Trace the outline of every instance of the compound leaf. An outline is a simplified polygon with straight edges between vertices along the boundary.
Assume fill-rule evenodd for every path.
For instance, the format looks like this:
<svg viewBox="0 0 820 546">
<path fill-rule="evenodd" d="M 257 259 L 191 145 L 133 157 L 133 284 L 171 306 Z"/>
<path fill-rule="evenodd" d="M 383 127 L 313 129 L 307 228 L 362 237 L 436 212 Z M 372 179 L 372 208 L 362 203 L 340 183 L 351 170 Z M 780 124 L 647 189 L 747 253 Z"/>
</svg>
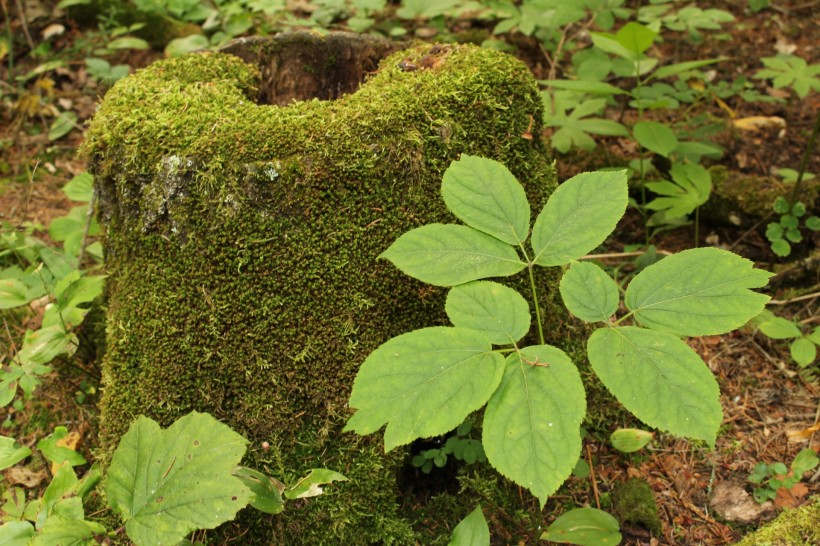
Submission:
<svg viewBox="0 0 820 546">
<path fill-rule="evenodd" d="M 680 339 L 670 334 L 629 326 L 618 328 L 604 328 L 596 330 L 588 340 L 588 355 L 591 366 L 603 383 L 627 409 L 646 424 L 682 436 L 704 440 L 713 446 L 722 417 L 718 385 L 709 369 L 696 353 Z"/>
<path fill-rule="evenodd" d="M 548 540 L 556 542 L 575 544 L 582 546 L 616 546 L 620 543 L 622 538 L 619 529 L 618 521 L 608 513 L 595 509 L 586 507 L 571 510 L 557 518 L 541 536 L 541 540 Z"/>
<path fill-rule="evenodd" d="M 648 267 L 636 276 L 626 290 L 625 299 L 626 306 L 633 311 L 638 322 L 644 326 L 683 336 L 715 335 L 725 333 L 741 326 L 760 313 L 769 297 L 748 289 L 764 286 L 772 273 L 754 268 L 752 262 L 733 253 L 715 248 L 697 248 L 682 251 Z"/>
<path fill-rule="evenodd" d="M 453 287 L 448 294 L 446 302 L 446 312 L 454 326 L 470 328 L 482 332 L 490 342 L 496 345 L 506 345 L 515 343 L 523 337 L 530 329 L 531 318 L 528 305 L 525 299 L 513 289 L 491 281 L 477 281 Z"/>
<path fill-rule="evenodd" d="M 387 259 L 404 273 L 421 281 L 438 286 L 452 286 L 483 278 L 499 276 L 509 276 L 519 272 L 526 267 L 511 246 L 497 239 L 470 227 L 448 224 L 430 224 L 410 231 L 399 237 L 381 256 Z"/>
<path fill-rule="evenodd" d="M 503 475 L 530 490 L 543 506 L 547 499 L 570 475 L 580 454 L 581 444 L 580 425 L 586 410 L 585 393 L 579 373 L 567 355 L 555 347 L 540 345 L 525 348 L 508 356 L 503 380 L 486 407 L 483 428 L 483 444 L 488 461 Z"/>
<path fill-rule="evenodd" d="M 528 235 L 530 224 L 530 209 L 524 189 L 514 176 L 503 164 L 490 159 L 466 155 L 462 155 L 460 159 L 452 163 L 444 173 L 441 189 L 443 198 L 449 210 L 468 225 L 495 238 L 511 245 L 521 245 Z"/>
<path fill-rule="evenodd" d="M 618 171 L 581 173 L 561 184 L 550 197 L 546 205 L 537 218 L 533 229 L 532 242 L 535 263 L 544 266 L 564 265 L 583 256 L 603 242 L 614 229 L 618 221 L 622 217 L 627 205 L 627 181 L 626 170 Z"/>
<path fill-rule="evenodd" d="M 570 312 L 580 319 L 589 322 L 606 321 L 616 312 L 619 302 L 619 294 L 618 287 L 611 277 L 595 264 L 584 262 L 574 262 L 561 279 L 559 290 L 565 305 Z"/>
<path fill-rule="evenodd" d="M 449 546 L 479 546 L 490 545 L 490 533 L 487 523 L 480 506 L 477 506 L 474 510 L 457 525 L 453 532 Z"/>
<path fill-rule="evenodd" d="M 504 371 L 504 358 L 493 351 L 489 341 L 479 332 L 466 328 L 432 327 L 407 333 L 389 340 L 376 349 L 363 363 L 355 379 L 349 402 L 350 407 L 357 409 L 344 429 L 364 435 L 372 433 L 387 423 L 384 439 L 386 451 L 420 438 L 444 434 L 456 428 L 468 414 L 484 405 L 498 386 Z"/>
<path fill-rule="evenodd" d="M 176 544 L 193 530 L 210 529 L 234 518 L 237 511 L 246 506 L 253 496 L 250 490 L 231 474 L 245 453 L 247 440 L 208 414 L 192 412 L 178 420 L 167 429 L 162 429 L 152 420 L 141 415 L 131 426 L 114 453 L 106 482 L 106 491 L 111 507 L 124 518 L 128 537 L 139 546 L 151 544 Z"/>
<path fill-rule="evenodd" d="M 712 189 L 711 176 L 707 170 L 699 165 L 675 163 L 671 168 L 670 173 L 673 181 L 647 182 L 645 187 L 662 196 L 652 200 L 647 206 L 648 210 L 665 211 L 665 218 L 676 218 L 686 216 L 705 203 L 708 199 Z"/>
</svg>

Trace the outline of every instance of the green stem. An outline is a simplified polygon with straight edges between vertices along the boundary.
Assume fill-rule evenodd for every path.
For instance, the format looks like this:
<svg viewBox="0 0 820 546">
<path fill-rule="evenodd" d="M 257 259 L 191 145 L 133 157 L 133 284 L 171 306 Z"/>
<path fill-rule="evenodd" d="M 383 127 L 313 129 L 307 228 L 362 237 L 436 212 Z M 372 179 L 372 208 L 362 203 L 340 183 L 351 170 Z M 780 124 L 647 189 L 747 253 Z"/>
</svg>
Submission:
<svg viewBox="0 0 820 546">
<path fill-rule="evenodd" d="M 532 293 L 532 298 L 535 309 L 536 320 L 538 329 L 540 344 L 544 345 L 545 341 L 539 304 L 533 269 L 534 263 L 530 262 L 528 265 L 528 270 Z"/>
<path fill-rule="evenodd" d="M 815 123 L 810 137 L 808 145 L 804 152 L 799 169 L 797 178 L 789 202 L 790 207 L 798 200 L 800 192 L 802 180 L 807 167 L 811 152 L 814 147 L 817 137 L 820 132 L 820 112 L 818 112 L 815 119 Z"/>
<path fill-rule="evenodd" d="M 614 325 L 618 325 L 619 324 L 628 318 L 632 316 L 635 312 L 636 311 L 630 311 L 629 313 L 620 318 L 614 322 Z"/>
</svg>

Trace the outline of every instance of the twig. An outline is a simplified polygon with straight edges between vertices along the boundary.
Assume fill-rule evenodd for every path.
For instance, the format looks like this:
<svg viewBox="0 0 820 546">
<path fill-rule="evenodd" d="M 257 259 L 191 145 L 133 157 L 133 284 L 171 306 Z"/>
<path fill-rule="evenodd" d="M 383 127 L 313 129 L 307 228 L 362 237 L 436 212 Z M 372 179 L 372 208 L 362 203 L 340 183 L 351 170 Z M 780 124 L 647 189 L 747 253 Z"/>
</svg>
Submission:
<svg viewBox="0 0 820 546">
<path fill-rule="evenodd" d="M 595 499 L 596 503 L 596 507 L 600 510 L 601 506 L 600 501 L 599 494 L 596 482 L 590 446 L 587 443 L 586 448 L 588 458 L 589 462 L 588 462 L 590 470 L 590 477 L 592 484 Z"/>
<path fill-rule="evenodd" d="M 27 26 L 25 11 L 20 0 L 15 0 L 15 4 L 20 15 L 21 22 L 22 28 L 28 44 L 31 49 L 36 49 L 32 39 Z"/>
<path fill-rule="evenodd" d="M 629 257 L 635 257 L 644 255 L 647 251 L 636 251 L 632 252 L 612 253 L 596 254 L 592 254 L 581 257 L 580 260 L 599 259 L 613 259 Z M 673 254 L 672 252 L 663 250 L 656 250 L 656 253 L 669 256 Z"/>
<path fill-rule="evenodd" d="M 785 305 L 796 302 L 811 299 L 820 296 L 820 292 L 815 292 L 808 294 L 792 298 L 785 300 L 770 300 L 766 303 L 772 305 Z"/>
</svg>

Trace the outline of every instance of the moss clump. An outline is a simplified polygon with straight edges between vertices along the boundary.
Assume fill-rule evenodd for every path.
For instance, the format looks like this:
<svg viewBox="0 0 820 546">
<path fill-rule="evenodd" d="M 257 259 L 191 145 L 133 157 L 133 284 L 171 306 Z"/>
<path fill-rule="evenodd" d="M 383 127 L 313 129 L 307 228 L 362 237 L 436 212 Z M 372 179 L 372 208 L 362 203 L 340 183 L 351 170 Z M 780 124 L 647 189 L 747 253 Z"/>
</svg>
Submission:
<svg viewBox="0 0 820 546">
<path fill-rule="evenodd" d="M 88 132 L 83 152 L 91 160 L 105 233 L 109 305 L 100 435 L 104 452 L 110 452 L 135 416 L 145 414 L 166 426 L 190 410 L 209 412 L 250 439 L 248 462 L 288 481 L 317 466 L 342 471 L 351 481 L 329 488 L 329 494 L 290 506 L 276 517 L 249 514 L 218 532 L 247 544 L 411 544 L 418 534 L 413 507 L 402 505 L 398 477 L 405 458 L 401 449 L 386 455 L 378 435 L 362 438 L 340 432 L 349 414 L 347 401 L 356 371 L 365 357 L 388 338 L 416 328 L 444 322 L 443 291 L 414 282 L 377 257 L 402 233 L 427 222 L 456 220 L 445 210 L 438 191 L 444 169 L 463 152 L 502 161 L 525 185 L 532 204 L 539 209 L 556 184 L 545 144 L 539 137 L 542 112 L 536 84 L 525 65 L 507 55 L 470 46 L 418 46 L 387 57 L 376 74 L 356 92 L 332 101 L 306 100 L 284 107 L 256 104 L 263 83 L 256 68 L 226 54 L 203 54 L 161 61 L 117 83 L 107 94 Z M 565 312 L 546 297 L 544 316 L 553 317 L 546 329 L 558 347 L 579 342 L 566 337 Z M 556 291 L 556 273 L 543 271 L 538 280 L 544 292 Z M 465 499 L 459 518 L 473 509 L 471 499 Z M 449 520 L 455 511 L 437 515 Z"/>
<path fill-rule="evenodd" d="M 812 501 L 794 510 L 785 510 L 775 519 L 760 529 L 748 535 L 734 546 L 815 546 L 820 543 L 820 496 Z"/>
<path fill-rule="evenodd" d="M 641 525 L 655 535 L 659 536 L 661 532 L 661 526 L 659 518 L 657 505 L 651 488 L 646 481 L 638 478 L 631 478 L 617 486 L 612 493 L 612 505 L 613 511 L 622 525 L 628 523 Z"/>
</svg>

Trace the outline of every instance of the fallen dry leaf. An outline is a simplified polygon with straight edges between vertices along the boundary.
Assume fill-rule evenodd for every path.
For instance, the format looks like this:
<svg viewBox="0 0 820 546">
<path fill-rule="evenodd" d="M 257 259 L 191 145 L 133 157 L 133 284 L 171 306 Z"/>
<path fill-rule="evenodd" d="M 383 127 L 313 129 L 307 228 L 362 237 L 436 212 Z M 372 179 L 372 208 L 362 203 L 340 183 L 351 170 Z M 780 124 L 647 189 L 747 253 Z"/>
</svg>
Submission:
<svg viewBox="0 0 820 546">
<path fill-rule="evenodd" d="M 64 447 L 73 451 L 76 451 L 77 446 L 81 437 L 79 433 L 75 431 L 70 431 L 67 435 L 56 442 L 56 447 Z M 65 461 L 61 463 L 51 463 L 51 474 L 56 475 L 57 471 L 66 463 Z"/>
<path fill-rule="evenodd" d="M 775 505 L 779 508 L 793 508 L 799 506 L 804 498 L 808 495 L 808 487 L 802 483 L 797 483 L 791 489 L 781 488 L 776 491 Z"/>
<path fill-rule="evenodd" d="M 12 485 L 21 485 L 27 488 L 33 488 L 41 484 L 47 477 L 46 473 L 44 469 L 35 472 L 24 466 L 15 466 L 4 471 L 4 475 L 7 482 Z"/>
<path fill-rule="evenodd" d="M 786 122 L 783 118 L 775 116 L 752 116 L 732 120 L 732 125 L 737 129 L 754 132 L 766 129 L 781 129 L 786 127 Z"/>
<path fill-rule="evenodd" d="M 820 422 L 808 428 L 801 430 L 793 430 L 785 431 L 789 442 L 795 443 L 808 441 L 812 436 L 815 432 L 820 432 Z"/>
</svg>

